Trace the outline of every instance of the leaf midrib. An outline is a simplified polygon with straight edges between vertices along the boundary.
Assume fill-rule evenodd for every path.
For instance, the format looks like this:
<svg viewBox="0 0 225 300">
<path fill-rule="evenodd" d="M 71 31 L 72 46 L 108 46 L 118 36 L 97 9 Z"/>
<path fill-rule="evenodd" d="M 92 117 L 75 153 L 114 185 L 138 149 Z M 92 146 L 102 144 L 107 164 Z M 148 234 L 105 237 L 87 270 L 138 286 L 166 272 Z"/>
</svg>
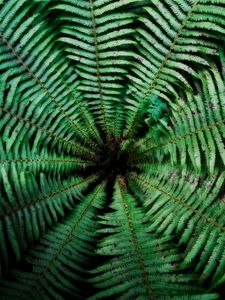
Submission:
<svg viewBox="0 0 225 300">
<path fill-rule="evenodd" d="M 108 137 L 108 127 L 107 122 L 105 109 L 104 104 L 102 88 L 100 73 L 99 55 L 98 44 L 97 32 L 95 15 L 94 10 L 93 0 L 89 0 L 90 2 L 90 10 L 92 21 L 92 28 L 94 44 L 95 49 L 96 67 L 96 73 L 98 85 L 99 93 L 100 97 L 101 109 L 103 116 L 104 128 L 106 132 L 106 133 Z"/>
<path fill-rule="evenodd" d="M 126 202 L 124 194 L 124 190 L 120 183 L 119 188 L 120 188 L 121 200 L 124 210 L 125 213 L 127 218 L 128 224 L 129 229 L 133 245 L 138 261 L 139 265 L 140 265 L 142 274 L 143 282 L 143 286 L 145 287 L 146 295 L 150 296 L 149 300 L 155 300 L 155 299 L 151 293 L 150 295 L 150 291 L 149 289 L 150 285 L 148 277 L 148 273 L 145 266 L 141 251 L 141 247 L 139 245 L 136 233 L 136 230 L 133 224 L 131 215 L 130 214 L 128 205 Z"/>
</svg>

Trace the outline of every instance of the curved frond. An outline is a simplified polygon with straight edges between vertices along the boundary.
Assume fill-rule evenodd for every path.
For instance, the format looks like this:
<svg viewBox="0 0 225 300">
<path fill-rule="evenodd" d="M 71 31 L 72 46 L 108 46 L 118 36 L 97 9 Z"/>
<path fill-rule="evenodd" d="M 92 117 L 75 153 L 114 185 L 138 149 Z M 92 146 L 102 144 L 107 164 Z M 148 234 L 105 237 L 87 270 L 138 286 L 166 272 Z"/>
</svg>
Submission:
<svg viewBox="0 0 225 300">
<path fill-rule="evenodd" d="M 178 98 L 175 105 L 170 118 L 170 124 L 168 125 L 164 122 L 163 126 L 156 128 L 156 135 L 151 136 L 146 138 L 141 141 L 141 147 L 135 146 L 137 153 L 136 160 L 140 158 L 143 162 L 145 160 L 143 156 L 151 156 L 152 153 L 166 156 L 168 153 L 174 166 L 180 163 L 184 169 L 190 162 L 198 174 L 203 170 L 213 174 L 216 163 L 218 168 L 223 170 L 225 165 L 225 151 L 224 147 L 225 129 L 225 102 L 224 93 L 225 85 L 217 69 L 215 67 L 209 72 L 204 72 L 201 77 L 202 87 L 197 95 L 186 92 L 183 98 Z"/>
<path fill-rule="evenodd" d="M 28 272 L 20 272 L 15 269 L 13 273 L 18 281 L 2 282 L 0 290 L 1 294 L 6 299 L 21 299 L 21 297 L 24 299 L 49 299 L 52 297 L 55 299 L 63 299 L 60 295 L 60 291 L 64 291 L 68 295 L 72 295 L 79 299 L 83 299 L 82 297 L 83 291 L 74 285 L 75 282 L 82 282 L 82 277 L 86 272 L 89 263 L 88 258 L 93 255 L 93 244 L 97 234 L 92 231 L 98 228 L 98 224 L 93 219 L 97 208 L 101 208 L 104 202 L 105 197 L 104 192 L 104 185 L 102 184 L 95 188 L 89 195 L 78 204 L 76 208 L 66 219 L 63 223 L 57 224 L 53 230 L 47 232 L 41 239 L 38 245 L 31 249 L 27 257 L 27 261 L 33 265 L 33 269 L 32 273 Z M 52 283 L 52 288 L 48 285 Z"/>
<path fill-rule="evenodd" d="M 14 165 L 12 166 L 8 176 L 5 167 L 1 167 L 1 179 L 0 183 L 2 187 L 1 192 L 0 218 L 1 236 L 1 248 L 0 248 L 2 271 L 4 274 L 7 270 L 8 264 L 8 253 L 7 248 L 11 248 L 18 261 L 21 257 L 21 254 L 26 250 L 27 246 L 39 238 L 42 232 L 45 232 L 47 226 L 54 224 L 59 220 L 59 216 L 65 216 L 65 210 L 72 210 L 76 199 L 81 197 L 81 192 L 86 190 L 91 182 L 95 181 L 95 177 L 85 179 L 81 178 L 69 178 L 64 181 L 53 178 L 47 178 L 42 172 L 39 179 L 35 179 L 32 173 L 24 172 L 18 173 Z"/>
<path fill-rule="evenodd" d="M 176 98 L 179 87 L 186 90 L 193 90 L 189 80 L 190 76 L 194 78 L 198 77 L 195 70 L 201 66 L 209 66 L 208 58 L 219 56 L 218 55 L 217 41 L 225 34 L 224 17 L 225 4 L 223 0 L 213 2 L 210 0 L 201 0 L 197 1 L 187 0 L 169 0 L 163 2 L 159 0 L 154 0 L 144 7 L 145 15 L 139 18 L 140 26 L 137 30 L 136 36 L 138 52 L 136 56 L 136 61 L 132 69 L 132 73 L 127 76 L 131 80 L 129 94 L 126 99 L 127 117 L 127 124 L 125 134 L 129 136 L 136 128 L 138 123 L 142 117 L 142 112 L 143 106 L 148 100 L 149 96 L 153 93 L 158 95 L 167 101 L 171 101 L 171 96 Z"/>
<path fill-rule="evenodd" d="M 96 118 L 107 135 L 113 132 L 113 122 L 115 118 L 116 108 L 122 100 L 124 87 L 123 89 L 124 76 L 127 72 L 125 66 L 129 66 L 132 58 L 132 53 L 129 49 L 135 42 L 129 37 L 133 31 L 130 25 L 133 21 L 135 16 L 133 13 L 121 13 L 120 10 L 128 5 L 139 1 L 140 0 L 108 1 L 77 1 L 63 0 L 54 5 L 52 9 L 63 12 L 59 19 L 62 23 L 61 34 L 59 41 L 66 45 L 66 51 L 70 59 L 75 63 L 77 73 L 81 76 L 81 84 L 78 89 L 83 92 L 90 108 L 95 113 Z"/>
<path fill-rule="evenodd" d="M 221 175 L 215 174 L 211 178 L 198 177 L 194 174 L 175 172 L 162 175 L 162 168 L 158 168 L 158 172 L 153 171 L 149 178 L 144 178 L 143 176 L 133 177 L 131 183 L 131 187 L 136 183 L 146 194 L 142 200 L 147 212 L 147 217 L 151 222 L 150 229 L 154 232 L 166 234 L 172 234 L 176 233 L 180 244 L 184 244 L 186 248 L 183 265 L 190 265 L 197 257 L 196 271 L 201 272 L 200 280 L 211 278 L 214 286 L 225 280 L 224 273 L 225 258 L 224 245 L 225 241 L 224 236 L 225 229 L 224 208 L 223 202 L 221 198 L 221 194 L 225 181 L 225 175 L 224 171 Z M 217 261 L 221 262 L 218 265 Z M 179 178 L 179 181 L 175 180 Z"/>
<path fill-rule="evenodd" d="M 171 238 L 170 236 L 163 236 L 159 237 L 149 234 L 145 223 L 145 219 L 141 209 L 135 206 L 133 197 L 125 190 L 121 183 L 116 182 L 114 196 L 114 200 L 111 207 L 114 211 L 105 215 L 100 223 L 111 227 L 100 231 L 106 234 L 110 232 L 110 235 L 105 237 L 100 243 L 98 253 L 102 255 L 114 256 L 109 261 L 93 271 L 96 277 L 91 280 L 98 288 L 104 289 L 89 299 L 99 299 L 111 297 L 119 297 L 119 299 L 167 299 L 168 290 L 173 299 L 210 299 L 217 299 L 216 294 L 202 294 L 201 289 L 186 285 L 191 282 L 192 278 L 183 274 L 177 274 L 181 257 L 175 248 L 169 245 Z"/>
</svg>

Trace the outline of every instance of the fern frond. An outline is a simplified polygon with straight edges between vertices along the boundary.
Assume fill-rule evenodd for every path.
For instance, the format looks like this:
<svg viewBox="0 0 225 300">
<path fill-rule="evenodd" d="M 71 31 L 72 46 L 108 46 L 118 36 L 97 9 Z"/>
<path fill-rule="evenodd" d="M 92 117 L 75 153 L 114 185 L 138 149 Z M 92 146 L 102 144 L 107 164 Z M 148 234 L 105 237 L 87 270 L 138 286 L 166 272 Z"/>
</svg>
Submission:
<svg viewBox="0 0 225 300">
<path fill-rule="evenodd" d="M 185 97 L 177 99 L 177 104 L 172 112 L 171 119 L 171 125 L 164 124 L 164 128 L 159 129 L 160 134 L 155 138 L 151 138 L 143 139 L 141 148 L 138 148 L 138 154 L 135 159 L 139 157 L 144 160 L 143 155 L 151 155 L 152 151 L 160 156 L 169 154 L 172 162 L 176 166 L 179 162 L 184 169 L 190 161 L 197 173 L 203 170 L 213 174 L 215 169 L 215 163 L 220 161 L 218 167 L 224 170 L 225 162 L 225 151 L 223 145 L 223 141 L 225 137 L 225 118 L 224 93 L 225 85 L 217 69 L 214 66 L 210 72 L 205 71 L 201 76 L 202 88 L 197 96 L 187 91 Z"/>
<path fill-rule="evenodd" d="M 60 216 L 64 216 L 65 212 L 65 208 L 71 210 L 74 206 L 75 199 L 81 198 L 81 192 L 87 189 L 90 183 L 97 179 L 93 177 L 85 179 L 79 178 L 69 178 L 64 181 L 55 179 L 47 178 L 44 174 L 40 173 L 40 179 L 36 180 L 32 173 L 24 172 L 19 173 L 13 165 L 8 176 L 4 167 L 1 168 L 1 181 L 0 183 L 2 187 L 1 192 L 0 218 L 1 234 L 1 265 L 7 268 L 9 258 L 7 252 L 8 242 L 18 261 L 22 253 L 26 250 L 27 246 L 40 237 L 40 234 L 46 230 L 47 225 L 51 225 L 58 221 Z M 3 273 L 8 270 L 3 268 Z"/>
<path fill-rule="evenodd" d="M 162 167 L 161 172 L 157 177 L 154 169 L 148 180 L 144 175 L 134 176 L 130 186 L 134 186 L 136 182 L 139 187 L 147 193 L 145 197 L 142 201 L 147 210 L 147 217 L 151 222 L 150 229 L 157 233 L 172 234 L 176 233 L 180 243 L 185 245 L 186 249 L 183 265 L 189 265 L 197 258 L 196 271 L 201 272 L 200 280 L 211 278 L 214 285 L 221 283 L 224 278 L 223 268 L 225 264 L 224 255 L 224 245 L 225 241 L 224 236 L 225 229 L 224 206 L 219 196 L 225 181 L 225 175 L 224 171 L 221 175 L 214 174 L 211 178 L 205 178 L 197 177 L 193 174 L 186 174 L 181 176 L 180 172 L 171 174 L 162 175 Z M 175 180 L 179 178 L 179 181 Z"/>
<path fill-rule="evenodd" d="M 178 264 L 181 256 L 176 249 L 171 248 L 168 242 L 171 240 L 171 236 L 165 236 L 157 237 L 148 233 L 145 222 L 144 214 L 142 213 L 141 209 L 135 206 L 133 197 L 117 182 L 115 186 L 114 200 L 111 206 L 114 212 L 107 214 L 100 223 L 111 227 L 99 231 L 111 234 L 104 238 L 100 243 L 98 253 L 102 255 L 109 255 L 114 257 L 104 264 L 93 271 L 96 277 L 91 280 L 97 287 L 104 290 L 89 299 L 99 299 L 111 297 L 120 297 L 117 299 L 167 299 L 168 290 L 173 299 L 211 299 L 217 299 L 217 294 L 202 294 L 202 289 L 191 286 L 187 286 L 187 283 L 192 281 L 191 277 L 173 272 L 179 270 Z"/>
<path fill-rule="evenodd" d="M 78 121 L 79 115 L 76 110 L 76 104 L 70 97 L 71 91 L 67 89 L 61 74 L 65 68 L 66 64 L 61 61 L 62 54 L 60 49 L 54 46 L 56 35 L 47 25 L 46 21 L 40 18 L 40 12 L 43 11 L 43 18 L 47 15 L 43 10 L 49 1 L 40 1 L 37 6 L 34 1 L 32 5 L 28 4 L 27 8 L 20 13 L 20 9 L 24 2 L 23 0 L 18 1 L 17 5 L 12 7 L 14 1 L 10 0 L 8 4 L 4 6 L 4 8 L 0 15 L 2 15 L 0 26 L 0 36 L 1 40 L 0 49 L 0 53 L 4 56 L 0 59 L 4 60 L 4 64 L 1 64 L 2 70 L 6 71 L 12 67 L 16 68 L 16 73 L 26 74 L 26 78 L 24 84 L 25 88 L 29 87 L 29 93 L 42 91 L 48 96 L 48 105 L 53 107 L 66 121 L 70 127 L 72 126 L 77 136 L 85 142 L 94 145 L 91 141 L 90 136 Z M 22 14 L 23 19 L 25 16 L 29 17 L 26 22 L 20 24 Z M 14 32 L 13 22 L 17 23 L 17 30 Z M 33 25 L 31 32 L 26 30 Z M 80 97 L 79 93 L 76 93 L 78 98 Z M 47 68 L 50 63 L 51 68 Z M 69 67 L 67 63 L 67 68 Z"/>
<path fill-rule="evenodd" d="M 85 98 L 89 104 L 90 108 L 95 114 L 98 121 L 107 134 L 113 131 L 113 125 L 115 109 L 120 102 L 119 98 L 123 96 L 121 92 L 123 88 L 124 75 L 126 72 L 125 66 L 130 65 L 129 59 L 133 57 L 131 51 L 125 51 L 128 47 L 135 43 L 129 37 L 133 30 L 129 25 L 134 21 L 134 14 L 130 13 L 122 13 L 118 10 L 126 5 L 137 2 L 140 0 L 110 1 L 76 1 L 64 0 L 53 6 L 54 10 L 61 11 L 63 23 L 61 31 L 63 36 L 58 39 L 66 46 L 66 51 L 70 59 L 76 63 L 76 68 L 77 72 L 81 77 L 81 85 L 78 89 L 85 93 Z"/>
<path fill-rule="evenodd" d="M 141 25 L 137 30 L 136 38 L 138 42 L 138 48 L 137 61 L 132 69 L 132 73 L 127 76 L 131 80 L 130 87 L 131 94 L 127 98 L 127 125 L 125 134 L 130 136 L 140 120 L 141 116 L 142 105 L 152 93 L 157 94 L 163 99 L 168 100 L 168 95 L 177 95 L 176 85 L 180 85 L 183 89 L 192 90 L 188 79 L 190 75 L 197 78 L 196 67 L 200 65 L 205 66 L 209 66 L 207 57 L 218 56 L 218 52 L 217 47 L 218 41 L 225 32 L 224 21 L 224 12 L 225 4 L 223 0 L 212 3 L 212 1 L 169 0 L 165 2 L 154 0 L 145 8 L 146 15 L 139 18 Z"/>
<path fill-rule="evenodd" d="M 27 105 L 24 104 L 27 95 L 21 94 L 19 84 L 21 80 L 21 76 L 10 81 L 8 79 L 10 73 L 6 73 L 0 80 L 1 85 L 0 90 L 1 91 L 0 98 L 0 112 L 1 118 L 0 125 L 0 129 L 4 138 L 2 140 L 6 142 L 6 151 L 9 152 L 13 146 L 14 152 L 15 153 L 19 152 L 19 149 L 24 141 L 33 139 L 33 147 L 38 147 L 41 142 L 43 146 L 47 146 L 49 143 L 53 147 L 57 146 L 60 153 L 63 148 L 66 151 L 72 151 L 73 154 L 82 155 L 95 155 L 88 147 L 78 142 L 72 142 L 71 139 L 75 139 L 76 136 L 74 132 L 70 130 L 62 120 L 62 118 L 59 118 L 53 122 L 51 121 L 56 115 L 54 111 L 49 111 L 49 117 L 46 121 L 46 114 L 45 114 L 48 103 L 46 100 L 45 94 L 41 93 L 35 93 L 33 96 L 29 95 L 29 99 L 32 103 L 27 110 Z M 5 97 L 5 94 L 8 87 L 9 90 Z"/>
<path fill-rule="evenodd" d="M 87 161 L 86 159 L 76 158 L 72 156 L 58 155 L 55 151 L 50 151 L 46 148 L 38 149 L 38 147 L 30 147 L 29 144 L 22 144 L 20 148 L 20 152 L 19 154 L 12 151 L 6 151 L 6 147 L 0 139 L 0 154 L 1 152 L 0 166 L 4 166 L 8 170 L 11 166 L 15 166 L 18 172 L 25 170 L 31 171 L 35 175 L 41 172 L 43 172 L 57 176 L 58 174 L 63 175 L 70 174 L 73 172 L 83 170 L 94 165 L 93 161 Z"/>
<path fill-rule="evenodd" d="M 88 266 L 90 262 L 88 262 L 89 257 L 93 255 L 93 243 L 97 235 L 93 230 L 98 228 L 98 224 L 93 219 L 97 208 L 101 208 L 104 202 L 105 196 L 103 183 L 94 189 L 77 207 L 66 219 L 63 223 L 57 224 L 54 229 L 46 233 L 41 239 L 38 245 L 31 249 L 27 257 L 27 261 L 33 265 L 33 269 L 32 273 L 29 272 L 13 271 L 17 281 L 12 282 L 2 282 L 0 290 L 5 299 L 18 298 L 47 299 L 51 298 L 58 299 L 64 299 L 59 295 L 63 291 L 68 295 L 72 295 L 79 299 L 83 299 L 84 291 L 74 285 L 74 282 L 82 282 Z M 51 288 L 49 282 L 54 285 Z"/>
</svg>

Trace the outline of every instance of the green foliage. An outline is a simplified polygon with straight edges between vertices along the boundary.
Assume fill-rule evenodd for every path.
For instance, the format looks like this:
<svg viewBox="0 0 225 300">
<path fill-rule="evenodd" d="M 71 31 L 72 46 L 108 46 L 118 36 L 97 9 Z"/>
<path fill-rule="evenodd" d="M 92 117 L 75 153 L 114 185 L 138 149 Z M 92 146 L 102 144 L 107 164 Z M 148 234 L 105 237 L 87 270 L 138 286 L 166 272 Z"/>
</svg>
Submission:
<svg viewBox="0 0 225 300">
<path fill-rule="evenodd" d="M 197 178 L 193 173 L 182 173 L 179 171 L 166 174 L 162 167 L 157 170 L 150 171 L 148 176 L 133 177 L 131 184 L 131 188 L 133 185 L 133 180 L 141 189 L 146 194 L 142 200 L 143 204 L 146 209 L 147 218 L 151 221 L 150 227 L 151 231 L 168 235 L 175 234 L 179 239 L 179 243 L 187 245 L 183 265 L 188 265 L 195 262 L 195 258 L 198 257 L 198 263 L 195 267 L 196 271 L 201 272 L 200 280 L 202 281 L 212 277 L 212 285 L 218 285 L 219 280 L 224 281 L 224 267 L 225 263 L 224 254 L 224 245 L 225 241 L 224 236 L 225 229 L 224 222 L 224 206 L 221 198 L 220 191 L 225 181 L 225 173 L 223 172 L 220 176 L 208 177 L 201 177 Z M 179 181 L 175 181 L 179 178 Z"/>
<path fill-rule="evenodd" d="M 142 112 L 147 114 L 147 117 L 145 121 L 147 124 L 151 124 L 154 121 L 158 121 L 162 116 L 166 121 L 167 119 L 164 115 L 167 109 L 167 105 L 156 95 L 152 94 L 150 98 L 148 100 L 147 98 L 146 105 L 147 107 Z"/>
<path fill-rule="evenodd" d="M 68 295 L 72 295 L 81 299 L 82 291 L 79 287 L 79 282 L 82 282 L 82 276 L 86 272 L 88 265 L 87 256 L 93 256 L 94 250 L 92 244 L 96 237 L 96 231 L 98 224 L 92 220 L 95 212 L 95 208 L 101 208 L 104 200 L 104 186 L 102 183 L 84 199 L 83 198 L 81 203 L 66 219 L 63 223 L 58 223 L 54 229 L 43 235 L 38 245 L 32 248 L 26 258 L 27 261 L 33 264 L 33 268 L 32 273 L 24 272 L 19 275 L 18 282 L 13 283 L 5 281 L 2 291 L 6 298 L 11 299 L 17 299 L 26 298 L 39 299 L 45 297 L 46 300 L 50 296 L 56 299 L 63 299 L 57 291 L 63 291 Z M 18 271 L 13 271 L 16 277 Z M 48 287 L 50 281 L 53 287 Z M 78 282 L 76 287 L 73 281 Z"/>
<path fill-rule="evenodd" d="M 224 48 L 225 26 L 225 0 L 44 0 L 1 0 L 0 5 L 0 299 L 44 299 L 163 299 L 223 299 L 225 279 L 225 171 L 225 53 Z"/>
<path fill-rule="evenodd" d="M 208 294 L 202 295 L 201 289 L 193 287 L 191 283 L 195 278 L 188 275 L 177 273 L 180 269 L 179 264 L 182 260 L 182 255 L 178 253 L 176 247 L 168 243 L 172 238 L 168 235 L 158 237 L 153 234 L 149 234 L 147 228 L 144 215 L 140 208 L 135 207 L 135 199 L 116 182 L 114 197 L 110 207 L 116 212 L 109 213 L 102 218 L 101 224 L 111 226 L 111 228 L 102 229 L 101 232 L 106 233 L 112 233 L 100 242 L 98 253 L 102 255 L 114 256 L 111 260 L 94 270 L 95 278 L 91 280 L 99 288 L 105 289 L 98 293 L 90 299 L 99 299 L 106 298 L 113 295 L 121 294 L 121 299 L 135 299 L 139 297 L 142 299 L 165 299 L 168 294 L 175 299 L 215 299 L 218 295 Z"/>
<path fill-rule="evenodd" d="M 224 121 L 225 117 L 224 95 L 225 85 L 217 69 L 212 65 L 211 71 L 206 71 L 201 74 L 201 81 L 198 87 L 198 94 L 194 94 L 186 90 L 182 96 L 177 98 L 170 116 L 170 126 L 165 123 L 158 129 L 161 133 L 158 132 L 156 138 L 147 138 L 142 141 L 143 146 L 138 148 L 138 153 L 135 160 L 141 158 L 142 162 L 145 159 L 144 156 L 150 156 L 152 151 L 160 156 L 169 155 L 172 165 L 180 164 L 183 169 L 192 165 L 198 175 L 203 170 L 213 174 L 217 168 L 224 171 L 225 161 L 225 151 L 224 147 L 225 129 Z"/>
</svg>

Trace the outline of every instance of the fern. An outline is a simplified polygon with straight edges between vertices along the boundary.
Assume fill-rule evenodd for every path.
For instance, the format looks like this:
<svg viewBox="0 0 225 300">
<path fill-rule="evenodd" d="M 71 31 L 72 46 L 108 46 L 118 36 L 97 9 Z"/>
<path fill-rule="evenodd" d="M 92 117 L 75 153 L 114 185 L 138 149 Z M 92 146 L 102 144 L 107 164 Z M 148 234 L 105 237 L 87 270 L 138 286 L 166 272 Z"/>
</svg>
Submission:
<svg viewBox="0 0 225 300">
<path fill-rule="evenodd" d="M 225 0 L 219 0 L 56 0 L 1 0 L 0 5 L 0 299 L 20 299 L 182 299 L 223 299 L 225 276 L 225 219 L 224 215 L 225 153 L 225 92 L 224 74 Z"/>
<path fill-rule="evenodd" d="M 152 151 L 159 152 L 161 156 L 169 154 L 172 163 L 176 165 L 179 161 L 183 169 L 190 162 L 198 174 L 203 169 L 211 174 L 215 171 L 215 165 L 217 161 L 217 168 L 224 169 L 224 163 L 225 155 L 223 142 L 225 135 L 225 128 L 224 124 L 225 120 L 224 97 L 224 83 L 217 69 L 212 66 L 211 72 L 206 72 L 202 73 L 198 94 L 194 95 L 187 91 L 182 98 L 178 98 L 173 106 L 173 110 L 170 117 L 171 126 L 161 122 L 164 126 L 158 129 L 161 133 L 161 135 L 158 133 L 155 139 L 148 137 L 142 141 L 142 150 L 139 146 L 135 161 L 140 156 L 142 161 L 144 160 L 143 156 L 150 155 Z"/>
<path fill-rule="evenodd" d="M 201 295 L 201 289 L 196 289 L 191 285 L 187 287 L 186 284 L 191 282 L 194 279 L 185 275 L 178 275 L 179 265 L 179 261 L 182 257 L 173 246 L 172 250 L 167 242 L 171 239 L 169 235 L 158 238 L 154 235 L 148 235 L 144 221 L 144 216 L 140 208 L 135 208 L 133 197 L 116 182 L 114 200 L 111 207 L 115 212 L 107 214 L 101 223 L 112 226 L 111 232 L 112 234 L 101 241 L 98 252 L 102 255 L 116 256 L 93 272 L 98 275 L 92 280 L 97 286 L 107 290 L 99 293 L 91 298 L 98 299 L 104 298 L 121 293 L 123 299 L 142 297 L 144 299 L 159 299 L 164 298 L 169 294 L 175 299 L 185 298 L 190 299 L 212 299 L 217 295 Z M 105 233 L 109 232 L 108 228 L 101 231 Z"/>
<path fill-rule="evenodd" d="M 200 281 L 213 275 L 212 280 L 213 284 L 218 284 L 215 280 L 224 276 L 224 233 L 225 229 L 224 224 L 224 209 L 220 199 L 219 192 L 224 184 L 224 171 L 219 177 L 215 176 L 211 178 L 196 178 L 191 174 L 184 174 L 180 175 L 178 171 L 176 175 L 170 173 L 162 178 L 151 177 L 147 179 L 142 176 L 136 179 L 137 184 L 141 186 L 142 190 L 147 191 L 148 197 L 143 204 L 147 207 L 147 216 L 151 221 L 150 228 L 159 233 L 163 232 L 170 235 L 175 231 L 180 243 L 187 245 L 184 261 L 183 265 L 188 265 L 194 261 L 194 258 L 201 255 L 199 262 L 196 267 L 197 271 L 201 271 Z M 171 180 L 176 178 L 180 176 L 179 186 Z M 217 267 L 215 255 L 220 263 Z M 156 192 L 154 197 L 149 197 L 154 192 Z"/>
</svg>

